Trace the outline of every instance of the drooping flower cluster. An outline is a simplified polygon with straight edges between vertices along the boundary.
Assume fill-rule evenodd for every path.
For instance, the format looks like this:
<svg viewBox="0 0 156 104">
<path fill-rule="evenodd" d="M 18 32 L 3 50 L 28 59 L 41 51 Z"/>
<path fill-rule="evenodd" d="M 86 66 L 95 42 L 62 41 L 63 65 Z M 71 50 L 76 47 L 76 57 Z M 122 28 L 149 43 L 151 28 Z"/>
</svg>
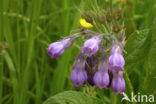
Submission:
<svg viewBox="0 0 156 104">
<path fill-rule="evenodd" d="M 54 43 L 50 44 L 48 48 L 47 47 L 48 55 L 52 58 L 56 58 L 60 56 L 64 53 L 65 49 L 72 45 L 75 40 L 79 37 L 87 37 L 87 39 L 84 43 L 81 49 L 80 53 L 76 58 L 73 69 L 70 76 L 70 80 L 72 81 L 73 85 L 79 88 L 80 86 L 84 86 L 88 82 L 91 86 L 98 87 L 101 89 L 106 88 L 111 88 L 113 92 L 118 93 L 123 93 L 125 89 L 125 81 L 123 76 L 125 63 L 124 58 L 122 54 L 124 43 L 123 45 L 123 40 L 125 39 L 123 35 L 123 30 L 119 29 L 116 32 L 117 28 L 115 23 L 114 25 L 116 26 L 112 26 L 110 30 L 109 28 L 108 31 L 112 30 L 112 32 L 107 34 L 99 33 L 89 30 L 90 27 L 91 29 L 94 25 L 95 26 L 94 22 L 91 17 L 87 19 L 80 19 L 80 23 L 82 27 L 77 34 L 78 35 L 74 35 L 64 38 L 64 39 Z M 113 15 L 111 14 L 109 17 L 108 13 L 106 16 L 102 15 L 100 19 L 98 15 L 98 20 L 102 25 L 106 25 L 106 23 L 111 23 L 112 19 L 115 21 L 119 20 L 120 18 L 108 18 Z M 114 36 L 117 34 L 121 34 L 120 35 L 119 37 Z M 85 16 L 88 17 L 89 15 Z M 108 28 L 108 26 L 105 27 Z M 90 21 L 92 22 L 87 22 Z"/>
<path fill-rule="evenodd" d="M 112 47 L 112 51 L 111 49 L 110 55 L 108 59 L 103 57 L 103 56 L 107 56 L 102 54 L 102 55 L 99 59 L 98 62 L 94 63 L 96 57 L 98 60 L 98 58 L 93 55 L 96 55 L 98 50 L 99 50 L 100 44 L 102 40 L 103 36 L 99 35 L 94 35 L 96 36 L 93 36 L 84 42 L 81 53 L 78 55 L 75 61 L 74 65 L 74 69 L 71 73 L 71 74 L 70 78 L 74 86 L 78 87 L 83 86 L 84 86 L 87 81 L 92 85 L 96 87 L 98 87 L 102 89 L 104 88 L 108 88 L 111 85 L 112 90 L 117 93 L 121 93 L 124 92 L 125 88 L 125 82 L 123 76 L 123 68 L 125 63 L 122 54 L 122 50 L 118 44 L 117 41 Z M 52 56 L 51 57 L 51 58 L 55 58 L 62 55 L 65 49 L 71 45 L 74 41 L 77 38 L 74 36 L 70 36 L 58 42 L 55 42 L 51 44 L 50 45 L 48 48 L 48 55 Z M 113 77 L 111 80 L 109 73 L 110 71 L 113 75 Z M 92 58 L 91 62 L 87 64 L 87 59 L 89 60 Z M 89 65 L 89 70 L 86 70 L 87 65 Z M 88 57 L 86 60 L 85 57 L 86 54 Z M 108 66 L 106 63 L 108 61 Z M 98 67 L 93 67 L 96 66 Z M 108 67 L 109 65 L 109 69 Z"/>
</svg>

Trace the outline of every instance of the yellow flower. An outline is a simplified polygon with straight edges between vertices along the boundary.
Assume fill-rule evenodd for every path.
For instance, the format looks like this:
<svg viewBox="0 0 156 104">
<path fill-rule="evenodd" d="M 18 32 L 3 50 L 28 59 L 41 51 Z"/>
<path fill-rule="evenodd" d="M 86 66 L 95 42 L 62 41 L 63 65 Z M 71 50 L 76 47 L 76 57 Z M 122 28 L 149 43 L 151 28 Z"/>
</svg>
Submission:
<svg viewBox="0 0 156 104">
<path fill-rule="evenodd" d="M 126 2 L 128 0 L 116 0 L 119 2 Z"/>
<path fill-rule="evenodd" d="M 109 2 L 109 0 L 104 0 L 107 2 Z"/>
<path fill-rule="evenodd" d="M 81 18 L 80 21 L 80 25 L 83 27 L 88 28 L 92 28 L 94 26 L 92 24 L 88 22 L 84 19 Z"/>
</svg>

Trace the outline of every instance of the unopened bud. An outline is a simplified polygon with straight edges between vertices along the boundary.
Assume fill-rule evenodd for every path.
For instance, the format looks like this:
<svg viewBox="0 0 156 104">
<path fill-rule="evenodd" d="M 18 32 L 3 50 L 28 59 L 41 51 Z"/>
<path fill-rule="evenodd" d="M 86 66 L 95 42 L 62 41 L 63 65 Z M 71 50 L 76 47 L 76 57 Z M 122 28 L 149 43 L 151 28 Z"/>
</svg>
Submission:
<svg viewBox="0 0 156 104">
<path fill-rule="evenodd" d="M 90 23 L 93 23 L 93 19 L 91 15 L 92 14 L 88 12 L 84 12 L 84 14 L 83 14 L 86 21 Z"/>
<path fill-rule="evenodd" d="M 111 10 L 108 10 L 106 16 L 107 21 L 110 23 L 112 20 L 112 15 L 110 11 Z"/>
<path fill-rule="evenodd" d="M 100 11 L 99 15 L 97 15 L 97 18 L 98 22 L 102 23 L 100 24 L 105 24 L 106 20 L 106 18 L 103 11 Z"/>
<path fill-rule="evenodd" d="M 115 8 L 113 14 L 113 16 L 114 20 L 119 21 L 121 19 L 122 15 L 122 13 L 119 7 L 119 6 Z"/>
<path fill-rule="evenodd" d="M 113 26 L 113 32 L 118 33 L 121 31 L 122 27 L 116 24 Z"/>
</svg>

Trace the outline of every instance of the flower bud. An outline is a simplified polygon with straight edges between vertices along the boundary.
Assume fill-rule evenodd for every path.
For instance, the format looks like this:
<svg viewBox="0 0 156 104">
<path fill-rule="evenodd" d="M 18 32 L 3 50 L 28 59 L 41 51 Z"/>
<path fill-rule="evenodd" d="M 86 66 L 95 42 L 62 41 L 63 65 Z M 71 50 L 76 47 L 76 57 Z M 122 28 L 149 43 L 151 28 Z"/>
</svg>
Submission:
<svg viewBox="0 0 156 104">
<path fill-rule="evenodd" d="M 121 74 L 120 76 L 118 72 L 118 74 L 116 73 L 114 73 L 113 78 L 111 84 L 112 91 L 114 91 L 116 93 L 123 93 L 125 89 L 125 81 L 123 77 L 123 74 L 119 73 Z"/>
<path fill-rule="evenodd" d="M 56 58 L 60 56 L 64 53 L 64 50 L 70 46 L 72 44 L 76 37 L 75 36 L 71 36 L 71 37 L 66 38 L 58 42 L 51 43 L 47 49 L 49 57 L 50 55 L 51 57 L 52 58 Z"/>
<path fill-rule="evenodd" d="M 47 49 L 48 51 L 48 55 L 52 57 L 50 58 L 55 58 L 61 56 L 64 52 L 64 45 L 60 42 L 55 42 L 51 44 L 50 45 Z"/>
<path fill-rule="evenodd" d="M 108 8 L 108 10 L 106 14 L 106 19 L 109 23 L 112 22 L 112 15 L 110 10 Z"/>
<path fill-rule="evenodd" d="M 113 28 L 113 32 L 118 33 L 122 30 L 122 26 L 120 26 L 117 24 L 116 24 L 111 28 Z"/>
<path fill-rule="evenodd" d="M 120 10 L 120 6 L 118 6 L 114 8 L 113 11 L 113 17 L 115 21 L 119 21 L 122 17 L 122 11 Z"/>
<path fill-rule="evenodd" d="M 87 22 L 92 24 L 93 22 L 93 18 L 90 12 L 83 12 L 83 15 L 86 21 Z"/>
<path fill-rule="evenodd" d="M 101 88 L 102 89 L 103 88 L 107 88 L 109 84 L 110 80 L 108 72 L 108 68 L 105 66 L 105 62 L 102 67 L 96 72 L 93 78 L 95 86 L 97 86 Z"/>
<path fill-rule="evenodd" d="M 96 36 L 95 36 L 91 38 L 86 41 L 85 42 L 82 48 L 82 53 L 86 55 L 91 56 L 97 52 L 99 48 L 99 44 L 101 41 L 100 37 Z"/>
<path fill-rule="evenodd" d="M 105 24 L 106 22 L 106 16 L 104 15 L 104 11 L 102 10 L 100 10 L 99 13 L 98 12 L 96 17 L 98 22 L 102 24 Z"/>
</svg>

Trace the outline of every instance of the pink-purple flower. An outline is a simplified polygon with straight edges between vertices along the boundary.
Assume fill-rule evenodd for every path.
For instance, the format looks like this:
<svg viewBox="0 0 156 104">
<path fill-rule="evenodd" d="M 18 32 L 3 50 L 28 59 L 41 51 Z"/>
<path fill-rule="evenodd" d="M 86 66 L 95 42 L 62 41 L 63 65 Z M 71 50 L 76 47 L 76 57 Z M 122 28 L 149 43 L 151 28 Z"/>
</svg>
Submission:
<svg viewBox="0 0 156 104">
<path fill-rule="evenodd" d="M 125 81 L 123 77 L 123 73 L 121 72 L 117 73 L 115 73 L 113 74 L 113 78 L 111 84 L 112 91 L 114 91 L 116 93 L 123 93 L 125 89 Z"/>
<path fill-rule="evenodd" d="M 84 86 L 87 80 L 87 74 L 84 69 L 74 69 L 71 73 L 71 74 L 70 78 L 74 86 L 78 87 L 83 86 Z"/>
<path fill-rule="evenodd" d="M 112 51 L 111 49 L 111 54 L 108 60 L 109 68 L 110 66 L 111 71 L 113 71 L 117 72 L 123 70 L 124 64 L 125 66 L 125 61 L 123 56 L 122 53 L 121 48 L 118 46 L 113 46 Z"/>
<path fill-rule="evenodd" d="M 99 43 L 101 42 L 101 38 L 99 36 L 95 36 L 91 38 L 86 41 L 85 42 L 82 47 L 82 53 L 86 55 L 91 56 L 97 52 L 99 48 Z"/>
<path fill-rule="evenodd" d="M 102 89 L 103 88 L 107 88 L 109 84 L 109 76 L 108 72 L 105 72 L 101 70 L 98 70 L 95 74 L 93 78 L 95 86 L 101 88 Z"/>
<path fill-rule="evenodd" d="M 74 69 L 71 73 L 71 74 L 70 78 L 74 86 L 78 87 L 83 86 L 84 86 L 87 80 L 87 74 L 85 70 L 85 59 L 83 55 L 81 54 L 79 54 L 76 59 L 74 66 Z"/>
<path fill-rule="evenodd" d="M 64 50 L 70 46 L 73 42 L 75 39 L 75 38 L 76 37 L 73 36 L 69 37 L 57 42 L 51 43 L 47 49 L 49 57 L 50 55 L 51 57 L 52 58 L 56 58 L 60 56 L 64 53 Z"/>
<path fill-rule="evenodd" d="M 64 44 L 63 44 L 60 42 L 55 42 L 51 44 L 50 45 L 47 49 L 48 51 L 48 55 L 52 57 L 50 58 L 55 58 L 61 56 L 64 52 Z"/>
<path fill-rule="evenodd" d="M 98 87 L 102 89 L 103 88 L 107 88 L 110 82 L 109 74 L 108 73 L 108 69 L 105 65 L 105 62 L 102 67 L 96 72 L 93 78 L 94 83 L 96 87 Z"/>
</svg>

